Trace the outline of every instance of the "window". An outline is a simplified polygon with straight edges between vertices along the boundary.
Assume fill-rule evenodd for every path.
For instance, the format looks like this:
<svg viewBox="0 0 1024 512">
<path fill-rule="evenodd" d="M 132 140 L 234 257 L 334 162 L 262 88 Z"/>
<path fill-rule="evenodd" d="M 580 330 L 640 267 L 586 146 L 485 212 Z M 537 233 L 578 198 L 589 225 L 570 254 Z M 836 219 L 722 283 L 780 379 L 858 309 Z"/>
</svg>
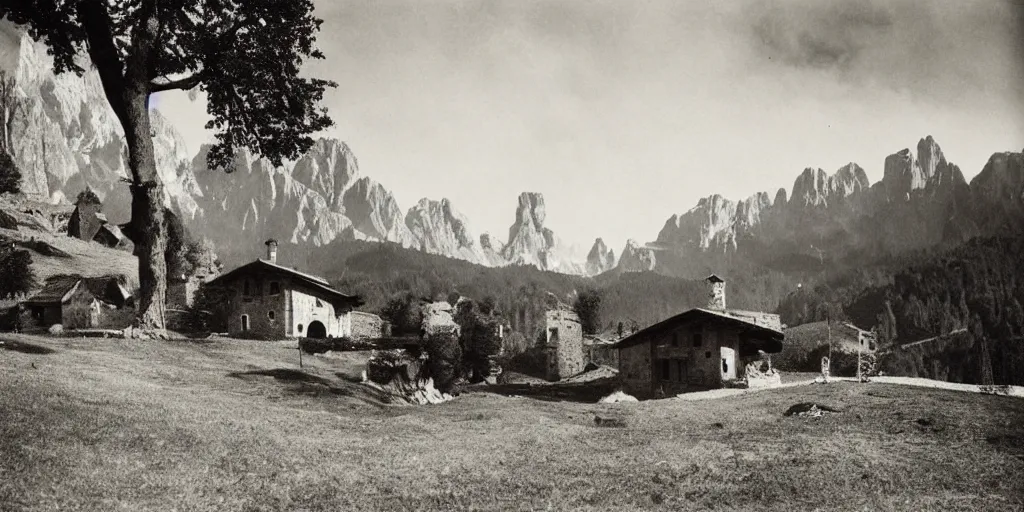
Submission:
<svg viewBox="0 0 1024 512">
<path fill-rule="evenodd" d="M 671 346 L 674 347 L 678 347 L 679 345 L 678 335 L 677 331 L 672 333 L 672 337 Z"/>
<path fill-rule="evenodd" d="M 711 353 L 710 351 L 706 351 L 705 353 L 705 357 L 710 359 L 711 357 Z"/>
<path fill-rule="evenodd" d="M 303 331 L 303 324 L 298 324 L 297 329 L 298 333 L 300 333 L 300 335 Z"/>
<path fill-rule="evenodd" d="M 323 305 L 319 298 L 315 299 L 316 302 L 315 303 L 316 307 L 323 307 Z"/>
<path fill-rule="evenodd" d="M 272 321 L 275 319 L 275 312 L 272 310 L 271 310 L 267 312 L 268 319 Z"/>
<path fill-rule="evenodd" d="M 661 376 L 660 380 L 665 381 L 670 380 L 670 363 L 671 361 L 667 359 L 662 359 L 664 360 L 660 360 L 660 364 L 661 368 L 660 367 Z"/>
<path fill-rule="evenodd" d="M 280 285 L 277 281 L 272 281 L 269 285 L 269 294 L 272 295 L 276 295 L 280 293 Z"/>
<path fill-rule="evenodd" d="M 245 279 L 243 282 L 243 295 L 248 296 L 252 295 L 251 288 L 251 283 L 249 279 Z"/>
<path fill-rule="evenodd" d="M 692 343 L 693 347 L 701 347 L 703 342 L 702 337 L 702 333 L 698 332 L 696 332 L 692 334 Z"/>
<path fill-rule="evenodd" d="M 686 359 L 676 359 L 677 373 L 677 382 L 686 382 Z"/>
<path fill-rule="evenodd" d="M 241 331 L 245 332 L 249 330 L 249 316 L 244 314 L 240 316 Z"/>
</svg>

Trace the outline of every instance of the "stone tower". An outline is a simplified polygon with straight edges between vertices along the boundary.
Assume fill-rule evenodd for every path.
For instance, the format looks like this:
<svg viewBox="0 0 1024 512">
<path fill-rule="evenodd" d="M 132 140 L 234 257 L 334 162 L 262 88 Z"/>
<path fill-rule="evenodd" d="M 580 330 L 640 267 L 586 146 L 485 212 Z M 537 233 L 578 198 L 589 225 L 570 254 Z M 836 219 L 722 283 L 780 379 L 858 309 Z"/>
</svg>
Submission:
<svg viewBox="0 0 1024 512">
<path fill-rule="evenodd" d="M 704 280 L 708 283 L 708 301 L 707 308 L 714 310 L 726 310 L 726 304 L 725 281 L 716 275 L 712 274 Z"/>
</svg>

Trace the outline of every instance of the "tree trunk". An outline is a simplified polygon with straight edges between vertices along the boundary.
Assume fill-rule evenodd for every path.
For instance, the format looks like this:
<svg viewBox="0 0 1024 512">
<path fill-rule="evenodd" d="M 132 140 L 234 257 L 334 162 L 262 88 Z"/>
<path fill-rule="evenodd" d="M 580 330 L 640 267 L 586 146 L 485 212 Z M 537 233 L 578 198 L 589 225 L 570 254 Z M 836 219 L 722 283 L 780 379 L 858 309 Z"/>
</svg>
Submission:
<svg viewBox="0 0 1024 512">
<path fill-rule="evenodd" d="M 135 254 L 139 260 L 139 276 L 140 292 L 136 319 L 138 327 L 144 330 L 163 330 L 165 325 L 166 270 L 165 255 L 166 237 L 164 219 L 163 186 L 156 169 L 153 143 L 150 133 L 150 122 L 148 108 L 148 91 L 137 91 L 126 98 L 126 123 L 125 130 L 129 151 L 129 165 L 132 175 L 132 209 L 131 229 L 134 234 Z"/>
</svg>

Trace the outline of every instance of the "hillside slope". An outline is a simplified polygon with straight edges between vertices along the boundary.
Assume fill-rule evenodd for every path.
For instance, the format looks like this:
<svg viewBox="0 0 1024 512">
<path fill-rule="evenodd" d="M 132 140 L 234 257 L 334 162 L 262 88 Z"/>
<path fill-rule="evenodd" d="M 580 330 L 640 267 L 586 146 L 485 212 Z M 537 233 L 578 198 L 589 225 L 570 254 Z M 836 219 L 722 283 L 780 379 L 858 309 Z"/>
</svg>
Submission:
<svg viewBox="0 0 1024 512">
<path fill-rule="evenodd" d="M 171 507 L 192 510 L 492 510 L 514 508 L 621 510 L 667 509 L 764 510 L 1012 510 L 1024 507 L 1024 400 L 884 384 L 805 386 L 699 402 L 671 399 L 632 404 L 555 402 L 471 392 L 439 407 L 388 406 L 381 397 L 350 381 L 352 362 L 306 358 L 304 369 L 298 367 L 295 351 L 275 344 L 220 340 L 202 344 L 91 339 L 58 341 L 24 337 L 19 340 L 55 351 L 49 354 L 0 351 L 0 474 L 0 501 L 9 510 L 165 510 Z M 816 418 L 783 415 L 788 407 L 803 402 L 827 404 L 844 412 Z M 622 417 L 624 427 L 595 426 L 595 415 Z"/>
</svg>

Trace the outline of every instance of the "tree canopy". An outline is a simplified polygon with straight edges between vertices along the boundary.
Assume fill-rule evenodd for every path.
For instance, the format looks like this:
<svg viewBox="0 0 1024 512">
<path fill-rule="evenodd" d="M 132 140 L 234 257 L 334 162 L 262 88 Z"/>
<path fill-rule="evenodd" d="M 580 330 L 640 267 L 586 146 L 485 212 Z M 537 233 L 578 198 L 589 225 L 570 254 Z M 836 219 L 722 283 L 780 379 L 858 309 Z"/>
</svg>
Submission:
<svg viewBox="0 0 1024 512">
<path fill-rule="evenodd" d="M 0 16 L 26 27 L 31 37 L 47 43 L 57 72 L 72 72 L 80 76 L 86 71 L 79 56 L 88 54 L 99 72 L 110 106 L 124 125 L 128 120 L 123 92 L 133 72 L 144 72 L 146 93 L 197 88 L 207 94 L 207 109 L 212 118 L 205 127 L 215 131 L 217 142 L 207 156 L 211 168 L 228 168 L 236 150 L 245 147 L 277 163 L 299 156 L 313 144 L 310 135 L 333 125 L 324 108 L 318 106 L 326 88 L 336 85 L 329 81 L 300 76 L 301 66 L 308 59 L 324 58 L 314 41 L 323 21 L 313 16 L 313 0 L 83 0 L 76 2 L 56 2 L 52 0 L 6 0 L 0 8 Z M 142 38 L 152 47 L 148 55 L 143 55 Z M 131 69 L 137 64 L 145 66 L 144 70 Z"/>
</svg>

